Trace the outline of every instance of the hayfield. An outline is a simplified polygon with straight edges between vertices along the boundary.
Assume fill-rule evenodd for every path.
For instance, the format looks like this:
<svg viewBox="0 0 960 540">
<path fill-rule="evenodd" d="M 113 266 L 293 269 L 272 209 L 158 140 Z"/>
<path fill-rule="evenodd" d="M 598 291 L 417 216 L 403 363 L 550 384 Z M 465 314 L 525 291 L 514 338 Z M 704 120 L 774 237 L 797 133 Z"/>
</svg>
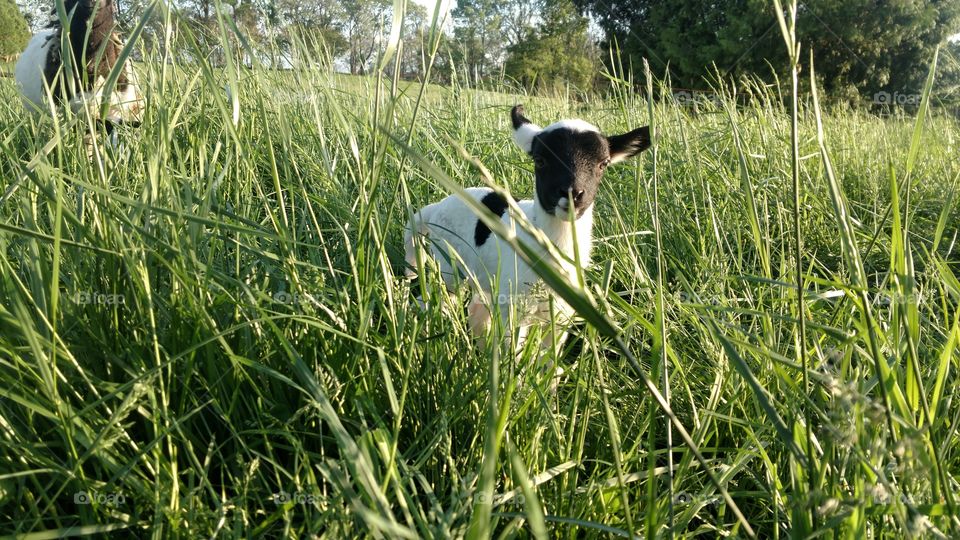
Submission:
<svg viewBox="0 0 960 540">
<path fill-rule="evenodd" d="M 721 90 L 694 108 L 669 98 L 650 100 L 644 86 L 617 79 L 607 94 L 522 96 L 493 88 L 442 87 L 336 75 L 328 71 L 214 70 L 204 63 L 140 64 L 148 102 L 144 124 L 86 157 L 83 118 L 33 118 L 22 110 L 12 79 L 0 77 L 0 536 L 36 532 L 40 538 L 113 531 L 140 537 L 630 537 L 830 537 L 955 537 L 960 531 L 957 508 L 960 333 L 960 124 L 934 107 L 917 116 L 823 107 L 820 145 L 815 103 L 806 97 L 798 107 L 800 207 L 793 207 L 789 88 L 755 86 L 750 99 Z M 587 306 L 563 348 L 543 359 L 533 345 L 518 355 L 477 345 L 467 332 L 463 295 L 447 297 L 429 270 L 416 283 L 404 278 L 401 235 L 410 211 L 447 195 L 453 186 L 482 185 L 476 161 L 519 198 L 533 194 L 532 163 L 511 143 L 508 110 L 517 102 L 540 124 L 579 116 L 614 134 L 652 123 L 656 149 L 608 170 L 597 201 L 596 251 L 583 288 L 564 291 Z M 796 241 L 800 240 L 804 318 L 798 318 Z M 565 369 L 555 388 L 541 367 L 551 360 Z"/>
</svg>

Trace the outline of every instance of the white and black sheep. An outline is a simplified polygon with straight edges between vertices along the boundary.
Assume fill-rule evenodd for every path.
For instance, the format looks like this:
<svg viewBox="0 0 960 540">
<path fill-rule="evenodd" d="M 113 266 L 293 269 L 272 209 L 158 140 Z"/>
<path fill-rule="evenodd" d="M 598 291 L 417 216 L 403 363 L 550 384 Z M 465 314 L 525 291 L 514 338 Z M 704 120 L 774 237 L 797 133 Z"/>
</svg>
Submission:
<svg viewBox="0 0 960 540">
<path fill-rule="evenodd" d="M 560 270 L 571 284 L 577 283 L 577 270 L 573 261 L 579 260 L 584 267 L 589 264 L 592 245 L 593 205 L 606 166 L 639 154 L 650 145 L 649 128 L 642 127 L 621 135 L 606 137 L 596 127 L 579 119 L 561 120 L 542 129 L 525 118 L 522 106 L 516 105 L 511 112 L 514 142 L 533 159 L 536 179 L 534 199 L 517 202 L 528 221 L 545 235 L 565 257 L 560 261 Z M 474 214 L 460 198 L 453 195 L 425 207 L 414 215 L 405 233 L 406 262 L 411 270 L 417 267 L 418 245 L 422 245 L 439 266 L 441 274 L 448 289 L 453 289 L 466 278 L 477 289 L 468 309 L 470 328 L 476 336 L 483 336 L 490 323 L 490 308 L 497 304 L 505 323 L 509 307 L 521 305 L 519 342 L 523 341 L 527 328 L 537 321 L 549 320 L 549 299 L 526 300 L 541 281 L 532 268 L 482 222 Z M 530 234 L 516 226 L 508 211 L 508 202 L 491 188 L 476 187 L 466 189 L 467 194 L 483 204 L 510 230 L 515 230 L 520 242 L 536 245 Z M 554 298 L 555 314 L 562 319 L 572 316 L 572 309 L 559 298 Z"/>
<path fill-rule="evenodd" d="M 124 45 L 115 30 L 115 17 L 113 0 L 64 0 L 69 26 L 64 28 L 54 8 L 52 20 L 46 28 L 33 36 L 16 64 L 15 75 L 25 106 L 32 111 L 48 110 L 47 87 L 56 105 L 67 103 L 76 114 L 87 108 L 94 120 L 103 122 L 109 131 L 115 125 L 122 124 L 139 125 L 142 115 L 142 97 L 133 68 L 128 61 L 122 67 L 115 86 L 108 96 L 106 114 L 101 117 L 100 110 L 108 77 L 118 60 Z M 64 59 L 67 55 L 74 70 L 66 71 Z M 65 50 L 62 46 L 65 31 L 69 50 Z"/>
</svg>

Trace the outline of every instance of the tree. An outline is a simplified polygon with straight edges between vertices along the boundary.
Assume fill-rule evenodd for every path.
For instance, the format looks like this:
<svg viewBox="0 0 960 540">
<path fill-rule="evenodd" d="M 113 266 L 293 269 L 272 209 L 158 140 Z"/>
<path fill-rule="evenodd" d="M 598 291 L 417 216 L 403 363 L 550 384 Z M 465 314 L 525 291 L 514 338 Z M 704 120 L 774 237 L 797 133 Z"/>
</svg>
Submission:
<svg viewBox="0 0 960 540">
<path fill-rule="evenodd" d="M 786 74 L 787 64 L 781 35 L 771 3 L 765 0 L 729 0 L 719 10 L 714 0 L 626 0 L 615 2 L 600 0 L 575 0 L 581 8 L 593 14 L 611 43 L 615 40 L 630 59 L 648 58 L 652 68 L 662 73 L 668 70 L 675 85 L 702 88 L 704 78 L 712 74 L 714 65 L 721 74 L 735 78 L 743 74 L 770 75 L 771 64 L 780 76 Z M 879 2 L 875 0 L 814 0 L 801 3 L 798 9 L 799 38 L 805 52 L 813 51 L 816 71 L 825 89 L 836 94 L 871 94 L 878 91 L 915 91 L 920 87 L 934 48 L 960 27 L 960 3 L 955 0 L 899 0 L 895 2 Z M 809 63 L 805 54 L 801 62 Z"/>
<path fill-rule="evenodd" d="M 299 0 L 270 0 L 266 10 L 269 16 L 268 21 L 273 31 L 273 43 L 291 63 L 295 55 L 308 57 L 297 59 L 301 62 L 314 63 L 325 56 L 337 57 L 347 51 L 347 42 L 342 33 L 343 19 L 345 15 L 341 2 L 330 0 L 316 0 L 309 2 L 303 2 Z"/>
<path fill-rule="evenodd" d="M 960 118 L 960 41 L 953 41 L 941 50 L 941 54 L 938 66 L 937 78 L 932 92 L 938 102 L 948 106 L 953 112 L 956 117 Z"/>
<path fill-rule="evenodd" d="M 547 88 L 568 84 L 584 91 L 591 87 L 599 64 L 598 54 L 588 35 L 588 20 L 578 13 L 571 0 L 546 0 L 544 11 L 546 15 L 539 30 L 526 39 L 509 48 L 504 68 L 505 73 L 530 88 L 534 87 Z"/>
<path fill-rule="evenodd" d="M 433 81 L 442 84 L 453 84 L 459 77 L 458 68 L 458 64 L 454 57 L 458 55 L 459 48 L 450 34 L 441 31 L 438 37 L 438 49 L 431 75 Z"/>
<path fill-rule="evenodd" d="M 536 32 L 536 21 L 539 15 L 549 6 L 545 0 L 510 0 L 500 4 L 500 11 L 502 19 L 502 28 L 505 42 L 508 48 L 521 44 L 534 36 Z"/>
<path fill-rule="evenodd" d="M 866 0 L 855 0 L 848 2 L 813 2 L 806 4 L 800 13 L 810 26 L 800 36 L 813 47 L 815 67 L 826 90 L 850 96 L 858 92 L 872 94 L 878 91 L 920 94 L 934 50 L 960 23 L 960 2 L 950 1 L 907 0 L 895 2 L 885 2 L 880 6 Z"/>
<path fill-rule="evenodd" d="M 14 55 L 20 53 L 24 48 L 31 36 L 27 23 L 17 6 L 12 0 L 0 0 L 0 56 Z"/>
<path fill-rule="evenodd" d="M 459 63 L 471 79 L 485 79 L 492 76 L 502 61 L 504 50 L 502 4 L 494 0 L 459 0 L 456 7 L 452 12 L 454 23 L 454 41 L 452 51 L 455 61 Z"/>
<path fill-rule="evenodd" d="M 260 4 L 252 0 L 223 0 L 221 4 L 227 11 L 239 30 L 243 33 L 245 38 L 251 45 L 262 44 L 267 40 L 267 14 L 265 8 L 269 6 Z"/>
<path fill-rule="evenodd" d="M 400 76 L 407 79 L 416 79 L 424 74 L 424 63 L 426 59 L 431 22 L 427 17 L 427 11 L 422 5 L 411 3 L 407 3 L 407 10 L 404 16 L 402 34 L 402 50 L 400 58 Z"/>
<path fill-rule="evenodd" d="M 389 0 L 347 0 L 342 3 L 344 15 L 342 26 L 342 31 L 347 43 L 347 60 L 351 74 L 365 74 L 369 68 L 374 54 L 378 49 L 389 29 L 392 4 Z"/>
</svg>

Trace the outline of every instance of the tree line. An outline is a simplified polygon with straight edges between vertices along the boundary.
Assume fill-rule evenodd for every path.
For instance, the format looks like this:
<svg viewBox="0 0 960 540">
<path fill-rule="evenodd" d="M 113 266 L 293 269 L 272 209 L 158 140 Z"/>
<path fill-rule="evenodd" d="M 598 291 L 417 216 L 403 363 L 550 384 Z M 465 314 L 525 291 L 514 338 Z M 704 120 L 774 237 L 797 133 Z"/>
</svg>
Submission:
<svg viewBox="0 0 960 540">
<path fill-rule="evenodd" d="M 580 9 L 590 14 L 604 30 L 606 44 L 617 43 L 627 61 L 636 62 L 646 57 L 655 71 L 669 75 L 675 86 L 701 88 L 703 81 L 718 76 L 732 81 L 747 75 L 756 75 L 766 80 L 788 77 L 788 60 L 771 0 L 616 0 L 575 0 Z M 807 0 L 798 4 L 798 38 L 803 49 L 803 64 L 808 65 L 811 51 L 818 82 L 833 98 L 854 98 L 879 92 L 911 94 L 920 91 L 935 49 L 940 44 L 952 61 L 945 60 L 943 73 L 958 83 L 956 61 L 960 47 L 957 43 L 947 43 L 948 36 L 960 33 L 960 3 L 956 0 Z"/>
<path fill-rule="evenodd" d="M 528 89 L 571 88 L 585 91 L 602 87 L 613 62 L 636 72 L 646 58 L 657 76 L 665 78 L 676 88 L 704 89 L 712 82 L 736 83 L 752 76 L 768 82 L 786 76 L 787 61 L 772 1 L 766 0 L 533 0 L 459 0 L 453 10 L 434 19 L 424 7 L 408 0 L 404 11 L 401 48 L 395 67 L 402 78 L 422 79 L 432 56 L 431 80 L 442 83 L 454 80 L 467 85 L 498 84 L 509 80 Z M 947 43 L 947 37 L 960 32 L 960 0 L 811 0 L 799 4 L 800 40 L 806 52 L 812 52 L 819 83 L 835 99 L 859 99 L 866 95 L 912 96 L 920 91 L 934 48 L 943 46 L 940 85 L 956 91 L 960 84 L 960 43 Z M 277 68 L 329 61 L 339 70 L 358 75 L 369 73 L 385 49 L 393 18 L 392 0 L 171 0 L 167 5 L 190 27 L 200 46 L 216 59 L 222 39 L 218 16 L 224 16 L 242 35 L 244 44 L 254 49 L 257 62 Z M 49 16 L 50 0 L 16 0 L 32 29 L 40 28 Z M 151 0 L 116 0 L 120 23 L 131 27 L 141 16 Z M 152 35 L 148 24 L 146 39 L 163 37 L 163 17 L 155 13 Z M 0 12 L 13 5 L 11 0 L 0 0 Z"/>
<path fill-rule="evenodd" d="M 423 6 L 407 0 L 403 18 L 403 44 L 397 67 L 404 78 L 416 79 L 425 75 L 427 59 L 436 48 L 431 76 L 439 83 L 455 79 L 471 85 L 512 78 L 524 86 L 572 85 L 585 90 L 592 85 L 600 64 L 601 52 L 598 39 L 588 34 L 588 20 L 570 0 L 460 0 L 454 9 L 434 20 Z M 244 43 L 256 49 L 258 62 L 276 68 L 326 60 L 332 61 L 337 69 L 358 75 L 366 74 L 375 66 L 386 45 L 393 18 L 393 2 L 389 0 L 222 0 L 173 0 L 168 4 L 214 60 L 222 41 L 217 14 L 224 14 L 243 35 Z M 34 32 L 46 25 L 51 7 L 50 0 L 16 0 Z M 150 4 L 149 0 L 115 0 L 120 24 L 131 28 Z M 163 36 L 163 18 L 157 13 L 145 31 L 146 39 Z M 438 34 L 431 31 L 436 21 L 442 28 Z"/>
</svg>

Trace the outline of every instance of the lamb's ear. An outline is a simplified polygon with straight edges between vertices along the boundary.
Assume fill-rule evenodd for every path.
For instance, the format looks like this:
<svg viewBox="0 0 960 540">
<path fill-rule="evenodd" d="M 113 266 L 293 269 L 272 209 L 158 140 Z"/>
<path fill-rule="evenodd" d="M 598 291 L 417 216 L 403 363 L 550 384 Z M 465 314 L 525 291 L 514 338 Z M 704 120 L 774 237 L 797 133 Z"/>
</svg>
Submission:
<svg viewBox="0 0 960 540">
<path fill-rule="evenodd" d="M 542 131 L 540 127 L 534 124 L 524 116 L 524 109 L 522 105 L 515 105 L 511 111 L 511 120 L 514 131 L 513 136 L 515 143 L 525 152 L 530 153 L 534 137 Z"/>
<path fill-rule="evenodd" d="M 651 144 L 649 130 L 647 125 L 624 134 L 608 137 L 610 149 L 611 163 L 616 163 L 636 155 L 648 148 Z"/>
</svg>

